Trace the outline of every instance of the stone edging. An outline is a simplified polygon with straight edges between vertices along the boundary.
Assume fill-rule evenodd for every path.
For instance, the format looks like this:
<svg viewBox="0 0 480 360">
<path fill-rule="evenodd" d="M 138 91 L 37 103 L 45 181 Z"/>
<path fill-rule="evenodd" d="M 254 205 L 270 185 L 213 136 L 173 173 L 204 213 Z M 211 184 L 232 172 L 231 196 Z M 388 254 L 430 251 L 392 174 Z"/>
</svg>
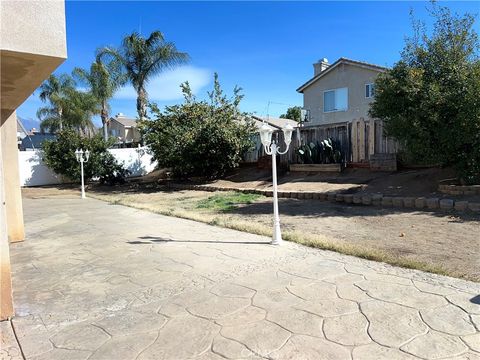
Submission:
<svg viewBox="0 0 480 360">
<path fill-rule="evenodd" d="M 438 190 L 443 193 L 453 195 L 480 195 L 480 185 L 461 186 L 459 185 L 439 185 Z"/>
<path fill-rule="evenodd" d="M 408 208 L 423 209 L 437 211 L 449 211 L 454 210 L 463 212 L 468 211 L 480 213 L 480 202 L 456 201 L 452 199 L 440 198 L 412 197 L 398 197 L 384 196 L 381 194 L 348 194 L 333 192 L 317 192 L 295 191 L 278 191 L 278 198 L 314 199 L 322 201 L 343 202 L 349 204 L 370 205 L 375 206 L 401 208 Z M 273 196 L 273 190 L 264 190 L 249 188 L 241 189 L 220 187 L 208 185 L 199 185 L 167 183 L 167 186 L 174 189 L 212 191 L 233 191 L 263 195 L 269 197 Z"/>
</svg>

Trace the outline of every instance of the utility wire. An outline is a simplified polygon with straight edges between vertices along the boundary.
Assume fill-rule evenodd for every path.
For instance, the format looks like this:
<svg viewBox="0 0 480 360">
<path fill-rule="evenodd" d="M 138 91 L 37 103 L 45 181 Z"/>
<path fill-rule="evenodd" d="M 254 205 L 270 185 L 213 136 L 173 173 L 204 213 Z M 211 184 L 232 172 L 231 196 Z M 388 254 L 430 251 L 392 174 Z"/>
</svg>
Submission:
<svg viewBox="0 0 480 360">
<path fill-rule="evenodd" d="M 298 105 L 290 104 L 278 102 L 273 101 L 269 100 L 267 103 L 266 116 L 268 120 L 270 118 L 269 109 L 271 104 L 279 105 L 283 105 L 291 107 L 300 106 Z"/>
</svg>

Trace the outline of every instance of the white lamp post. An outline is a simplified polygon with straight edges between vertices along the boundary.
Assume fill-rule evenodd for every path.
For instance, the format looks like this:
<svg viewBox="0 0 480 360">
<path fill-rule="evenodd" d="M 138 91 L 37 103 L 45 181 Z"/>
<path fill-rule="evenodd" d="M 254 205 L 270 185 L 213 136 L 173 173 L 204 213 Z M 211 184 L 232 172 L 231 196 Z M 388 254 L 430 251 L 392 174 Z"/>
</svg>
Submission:
<svg viewBox="0 0 480 360">
<path fill-rule="evenodd" d="M 283 128 L 284 140 L 286 148 L 283 152 L 279 150 L 278 144 L 272 140 L 273 129 L 264 122 L 260 130 L 261 141 L 267 154 L 272 156 L 272 171 L 273 193 L 273 200 L 274 220 L 272 241 L 271 244 L 276 245 L 280 245 L 282 241 L 278 206 L 277 183 L 276 156 L 285 154 L 288 151 L 292 136 L 293 128 L 289 123 Z"/>
<path fill-rule="evenodd" d="M 85 194 L 84 179 L 84 169 L 83 164 L 84 162 L 88 162 L 90 154 L 89 150 L 83 151 L 83 149 L 77 149 L 75 152 L 76 158 L 79 163 L 80 161 L 81 171 L 81 198 L 84 199 L 86 198 Z M 84 158 L 83 154 L 84 155 L 86 156 Z"/>
</svg>

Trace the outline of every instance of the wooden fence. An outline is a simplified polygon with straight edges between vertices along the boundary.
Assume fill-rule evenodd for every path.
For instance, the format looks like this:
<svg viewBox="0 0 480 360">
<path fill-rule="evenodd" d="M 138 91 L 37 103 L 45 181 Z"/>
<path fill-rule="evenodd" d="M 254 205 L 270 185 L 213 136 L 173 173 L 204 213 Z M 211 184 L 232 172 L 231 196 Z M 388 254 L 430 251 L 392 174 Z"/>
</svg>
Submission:
<svg viewBox="0 0 480 360">
<path fill-rule="evenodd" d="M 359 119 L 354 119 L 349 125 L 350 127 L 351 141 L 350 161 L 355 163 L 368 161 L 370 155 L 377 154 L 393 154 L 398 152 L 398 143 L 392 139 L 385 136 L 384 131 L 384 125 L 382 120 L 365 120 L 361 118 Z"/>
<path fill-rule="evenodd" d="M 324 139 L 331 138 L 339 141 L 341 145 L 343 162 L 346 163 L 355 163 L 368 162 L 370 154 L 390 154 L 397 153 L 398 149 L 398 143 L 392 139 L 384 136 L 384 126 L 383 121 L 370 119 L 365 120 L 361 118 L 359 119 L 354 119 L 350 122 L 303 127 L 293 132 L 291 147 L 287 154 L 280 156 L 280 162 L 298 163 L 299 160 L 295 150 L 302 143 L 315 143 Z M 258 134 L 255 139 L 255 149 L 246 154 L 244 158 L 245 162 L 256 162 L 261 157 L 266 155 L 262 146 Z M 283 133 L 280 131 L 275 131 L 273 137 L 283 144 Z"/>
</svg>

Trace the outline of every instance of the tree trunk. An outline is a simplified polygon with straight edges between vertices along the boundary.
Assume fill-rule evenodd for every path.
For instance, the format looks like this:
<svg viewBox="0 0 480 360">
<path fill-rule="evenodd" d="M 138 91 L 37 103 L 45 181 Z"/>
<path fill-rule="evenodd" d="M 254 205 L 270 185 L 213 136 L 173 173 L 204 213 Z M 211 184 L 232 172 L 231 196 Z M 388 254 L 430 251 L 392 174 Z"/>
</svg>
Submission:
<svg viewBox="0 0 480 360">
<path fill-rule="evenodd" d="M 62 120 L 63 112 L 61 108 L 58 109 L 59 125 L 59 131 L 62 131 L 63 129 L 63 125 Z"/>
<path fill-rule="evenodd" d="M 139 119 L 142 120 L 146 118 L 147 112 L 147 93 L 145 89 L 141 86 L 138 91 L 137 94 L 137 112 L 139 116 Z"/>
<path fill-rule="evenodd" d="M 107 141 L 108 139 L 108 126 L 107 128 L 108 122 L 108 114 L 107 107 L 105 102 L 103 102 L 102 105 L 101 117 L 103 126 L 103 132 L 104 140 Z"/>
<path fill-rule="evenodd" d="M 108 130 L 106 121 L 103 125 L 103 130 L 104 140 L 107 141 L 108 139 Z"/>
</svg>

